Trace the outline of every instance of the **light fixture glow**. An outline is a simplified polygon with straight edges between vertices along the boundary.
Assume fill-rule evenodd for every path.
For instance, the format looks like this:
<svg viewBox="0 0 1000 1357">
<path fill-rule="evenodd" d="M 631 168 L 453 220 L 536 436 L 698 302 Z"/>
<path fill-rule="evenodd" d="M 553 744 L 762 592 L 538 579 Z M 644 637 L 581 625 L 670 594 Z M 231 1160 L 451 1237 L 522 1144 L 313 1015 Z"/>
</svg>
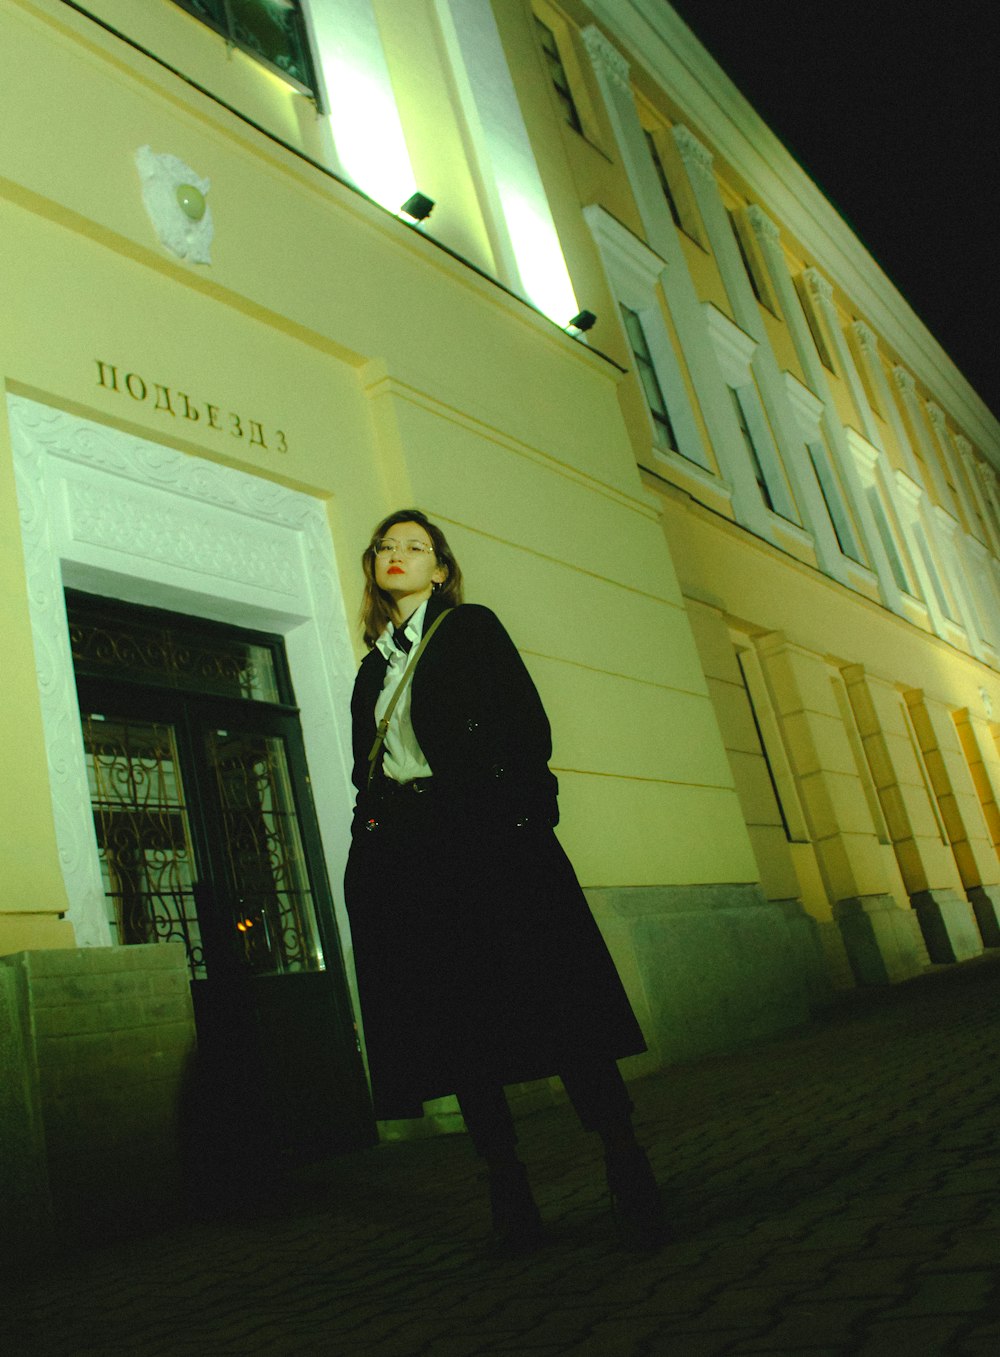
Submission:
<svg viewBox="0 0 1000 1357">
<path fill-rule="evenodd" d="M 559 240 L 545 199 L 541 195 L 536 199 L 509 182 L 500 182 L 498 186 L 510 239 L 524 293 L 537 308 L 559 325 L 563 325 L 565 317 L 575 315 L 579 310 Z"/>
<path fill-rule="evenodd" d="M 198 222 L 204 217 L 207 205 L 204 195 L 195 185 L 187 183 L 177 185 L 176 192 L 177 203 L 191 222 Z"/>
</svg>

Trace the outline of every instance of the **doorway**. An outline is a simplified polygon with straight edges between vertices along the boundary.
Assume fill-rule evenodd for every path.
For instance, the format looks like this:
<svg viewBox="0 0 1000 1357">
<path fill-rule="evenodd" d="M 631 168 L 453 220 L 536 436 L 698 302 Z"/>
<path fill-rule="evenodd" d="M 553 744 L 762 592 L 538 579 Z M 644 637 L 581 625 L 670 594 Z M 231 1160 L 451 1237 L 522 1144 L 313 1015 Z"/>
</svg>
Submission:
<svg viewBox="0 0 1000 1357">
<path fill-rule="evenodd" d="M 374 1143 L 375 1132 L 320 841 L 295 698 L 281 637 L 72 591 L 66 597 L 89 788 L 110 932 L 119 944 L 178 942 L 186 949 L 198 1033 L 199 1061 L 191 1130 L 208 1160 L 235 1159 L 251 1163 L 290 1162 Z"/>
</svg>

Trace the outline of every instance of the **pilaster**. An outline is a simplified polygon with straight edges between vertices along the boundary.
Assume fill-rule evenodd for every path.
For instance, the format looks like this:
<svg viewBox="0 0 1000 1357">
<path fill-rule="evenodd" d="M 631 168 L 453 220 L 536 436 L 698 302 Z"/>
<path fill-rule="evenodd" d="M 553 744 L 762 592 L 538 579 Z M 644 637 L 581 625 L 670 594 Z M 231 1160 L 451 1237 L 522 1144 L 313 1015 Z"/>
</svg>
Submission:
<svg viewBox="0 0 1000 1357">
<path fill-rule="evenodd" d="M 658 278 L 686 363 L 718 466 L 732 492 L 734 512 L 743 519 L 747 497 L 756 495 L 756 486 L 742 483 L 738 467 L 739 436 L 702 315 L 701 305 L 671 213 L 665 199 L 649 152 L 630 82 L 626 60 L 593 24 L 582 34 L 622 163 L 635 197 L 650 253 L 662 260 Z M 679 443 L 687 440 L 686 455 L 705 468 L 711 464 L 682 385 L 674 399 L 681 407 L 681 428 L 675 428 Z M 711 177 L 711 156 L 685 129 L 676 126 L 671 133 L 687 168 L 702 163 L 700 156 L 703 151 Z M 597 237 L 607 214 L 595 204 L 584 209 L 588 224 Z M 655 290 L 650 288 L 650 302 L 655 298 Z M 619 227 L 616 238 L 625 230 Z"/>
<path fill-rule="evenodd" d="M 546 192 L 489 0 L 434 0 L 464 122 L 463 133 L 474 147 L 494 249 L 513 287 L 559 325 L 564 327 L 579 309 Z M 353 116 L 364 124 L 365 118 L 355 105 Z"/>
<path fill-rule="evenodd" d="M 917 974 L 923 965 L 915 919 L 893 902 L 885 862 L 855 765 L 846 729 L 830 683 L 830 671 L 824 659 L 794 644 L 778 632 L 759 639 L 756 647 L 769 688 L 820 872 L 853 970 L 860 983 L 880 983 Z M 843 902 L 879 902 L 877 928 L 872 921 L 874 907 Z"/>
<path fill-rule="evenodd" d="M 986 885 L 1000 885 L 1000 866 L 994 846 L 987 833 L 980 801 L 951 711 L 927 696 L 923 691 L 910 689 L 904 696 L 930 781 L 958 869 L 962 885 L 966 891 Z"/>
<path fill-rule="evenodd" d="M 986 536 L 986 545 L 996 557 L 1000 552 L 1000 525 L 992 512 L 987 498 L 985 480 L 981 474 L 986 468 L 975 456 L 971 443 L 962 434 L 956 434 L 953 439 L 956 454 L 960 462 Z"/>
<path fill-rule="evenodd" d="M 714 170 L 713 166 L 714 158 L 710 150 L 685 126 L 678 124 L 671 131 L 680 156 L 689 174 L 706 184 L 710 183 L 715 188 Z"/>
<path fill-rule="evenodd" d="M 869 677 L 861 665 L 851 665 L 842 670 L 853 712 L 905 887 L 908 894 L 932 962 L 949 962 L 976 955 L 981 943 L 970 904 L 956 893 L 961 884 L 954 856 L 941 843 L 944 824 L 932 781 L 935 776 L 942 788 L 948 771 L 940 759 L 926 758 L 933 739 L 921 693 L 909 693 L 904 700 L 893 686 Z"/>
<path fill-rule="evenodd" d="M 884 409 L 887 387 L 879 353 L 877 335 L 860 320 L 848 324 L 845 332 L 839 328 L 831 337 L 834 347 L 835 362 L 845 376 L 864 436 L 881 448 L 881 434 L 877 413 Z"/>
</svg>

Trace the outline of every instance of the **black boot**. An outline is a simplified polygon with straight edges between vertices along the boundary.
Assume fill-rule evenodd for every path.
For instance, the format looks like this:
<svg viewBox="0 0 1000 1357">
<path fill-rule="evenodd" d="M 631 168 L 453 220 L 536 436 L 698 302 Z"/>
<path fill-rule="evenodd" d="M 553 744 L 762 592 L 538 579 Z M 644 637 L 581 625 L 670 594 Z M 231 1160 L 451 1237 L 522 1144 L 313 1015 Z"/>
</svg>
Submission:
<svg viewBox="0 0 1000 1357">
<path fill-rule="evenodd" d="M 489 1190 L 492 1220 L 492 1228 L 487 1250 L 495 1257 L 514 1258 L 534 1251 L 541 1242 L 542 1234 L 541 1218 L 529 1185 L 525 1168 L 518 1160 L 491 1164 L 489 1170 Z"/>
<path fill-rule="evenodd" d="M 621 1244 L 629 1252 L 651 1252 L 667 1242 L 668 1233 L 664 1209 L 657 1184 L 646 1153 L 634 1139 L 605 1145 L 605 1163 L 612 1208 Z"/>
</svg>

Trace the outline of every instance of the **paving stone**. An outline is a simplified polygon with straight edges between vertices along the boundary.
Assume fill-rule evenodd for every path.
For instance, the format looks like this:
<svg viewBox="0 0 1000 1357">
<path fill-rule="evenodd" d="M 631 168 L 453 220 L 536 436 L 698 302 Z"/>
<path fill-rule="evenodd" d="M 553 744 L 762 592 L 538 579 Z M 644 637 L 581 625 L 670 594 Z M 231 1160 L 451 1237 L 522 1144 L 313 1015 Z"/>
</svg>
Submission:
<svg viewBox="0 0 1000 1357">
<path fill-rule="evenodd" d="M 979 1228 L 961 1232 L 949 1247 L 936 1257 L 918 1266 L 917 1271 L 955 1271 L 997 1268 L 1000 1263 L 1000 1232 L 995 1228 Z"/>
<path fill-rule="evenodd" d="M 1000 1100 L 1000 952 L 889 990 L 857 993 L 805 1028 L 738 1051 L 664 1071 L 633 1086 L 638 1121 L 667 1197 L 678 1240 L 648 1259 L 623 1255 L 616 1246 L 593 1138 L 581 1134 L 564 1102 L 522 1117 L 520 1143 L 548 1223 L 549 1243 L 532 1258 L 492 1264 L 478 1250 L 486 1225 L 484 1181 L 464 1135 L 395 1143 L 295 1171 L 256 1202 L 206 1201 L 199 1219 L 123 1243 L 98 1245 L 23 1270 L 12 1300 L 0 1307 L 0 1351 L 7 1357 L 294 1357 L 478 1357 L 501 1351 L 513 1357 L 737 1357 L 742 1353 L 825 1355 L 1000 1352 L 994 1305 L 1000 1209 L 994 1185 L 1000 1168 L 995 1112 Z"/>
<path fill-rule="evenodd" d="M 862 1339 L 852 1351 L 854 1357 L 901 1357 L 905 1355 L 952 1353 L 953 1344 L 964 1325 L 957 1317 L 938 1317 L 924 1316 L 890 1321 L 880 1321 L 872 1323 Z"/>
<path fill-rule="evenodd" d="M 628 1357 L 707 1357 L 721 1357 L 735 1351 L 733 1346 L 752 1339 L 754 1333 L 745 1329 L 730 1329 L 707 1332 L 675 1329 L 662 1329 L 638 1344 Z"/>
<path fill-rule="evenodd" d="M 831 1268 L 822 1282 L 809 1290 L 812 1299 L 853 1299 L 870 1297 L 884 1302 L 886 1307 L 910 1293 L 914 1287 L 911 1279 L 915 1274 L 915 1265 L 912 1259 L 898 1256 L 883 1258 L 866 1253 L 860 1256 L 841 1260 Z"/>
<path fill-rule="evenodd" d="M 746 1352 L 780 1353 L 783 1357 L 815 1347 L 839 1346 L 843 1352 L 853 1341 L 859 1317 L 841 1303 L 815 1301 L 810 1297 L 798 1296 L 784 1304 L 776 1321 L 743 1345 Z"/>
<path fill-rule="evenodd" d="M 963 1332 L 953 1340 L 953 1350 L 956 1357 L 994 1357 L 1000 1349 L 1000 1319 L 989 1323 L 976 1325 L 970 1330 Z"/>
<path fill-rule="evenodd" d="M 995 1267 L 989 1271 L 924 1272 L 918 1277 L 915 1292 L 898 1306 L 883 1315 L 888 1320 L 911 1315 L 952 1315 L 975 1314 L 984 1309 L 997 1286 L 997 1272 Z"/>
</svg>

